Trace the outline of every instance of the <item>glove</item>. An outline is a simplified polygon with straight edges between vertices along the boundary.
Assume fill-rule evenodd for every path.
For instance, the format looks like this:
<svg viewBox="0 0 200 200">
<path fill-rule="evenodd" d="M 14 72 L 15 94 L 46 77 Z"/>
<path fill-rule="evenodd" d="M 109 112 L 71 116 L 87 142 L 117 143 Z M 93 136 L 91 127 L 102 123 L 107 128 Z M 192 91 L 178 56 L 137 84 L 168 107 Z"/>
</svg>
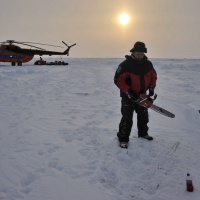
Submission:
<svg viewBox="0 0 200 200">
<path fill-rule="evenodd" d="M 154 94 L 154 89 L 155 87 L 154 86 L 150 86 L 149 89 L 149 96 L 153 96 Z"/>
<path fill-rule="evenodd" d="M 131 90 L 133 89 L 129 89 L 126 93 L 129 100 L 134 101 L 138 99 L 140 97 Z"/>
</svg>

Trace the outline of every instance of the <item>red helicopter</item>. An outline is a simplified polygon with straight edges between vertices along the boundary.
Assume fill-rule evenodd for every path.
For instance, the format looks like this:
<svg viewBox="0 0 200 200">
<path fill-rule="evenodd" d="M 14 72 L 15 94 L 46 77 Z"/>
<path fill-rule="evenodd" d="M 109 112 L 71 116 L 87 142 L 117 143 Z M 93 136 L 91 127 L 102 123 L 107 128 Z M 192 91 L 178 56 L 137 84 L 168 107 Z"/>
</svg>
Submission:
<svg viewBox="0 0 200 200">
<path fill-rule="evenodd" d="M 14 67 L 17 63 L 18 66 L 22 66 L 22 63 L 24 63 L 28 62 L 33 59 L 34 55 L 41 55 L 39 56 L 46 55 L 50 55 L 48 56 L 55 55 L 69 55 L 69 51 L 71 47 L 72 47 L 77 44 L 75 44 L 68 46 L 63 40 L 62 42 L 68 47 L 64 52 L 46 51 L 46 50 L 36 46 L 31 45 L 33 44 L 50 46 L 59 47 L 61 46 L 59 46 L 51 45 L 38 43 L 28 42 L 20 42 L 12 40 L 8 40 L 5 42 L 0 42 L 1 46 L 0 47 L 0 62 L 10 62 Z M 19 44 L 29 46 L 35 48 L 37 49 L 28 49 L 22 48 L 14 44 Z"/>
</svg>

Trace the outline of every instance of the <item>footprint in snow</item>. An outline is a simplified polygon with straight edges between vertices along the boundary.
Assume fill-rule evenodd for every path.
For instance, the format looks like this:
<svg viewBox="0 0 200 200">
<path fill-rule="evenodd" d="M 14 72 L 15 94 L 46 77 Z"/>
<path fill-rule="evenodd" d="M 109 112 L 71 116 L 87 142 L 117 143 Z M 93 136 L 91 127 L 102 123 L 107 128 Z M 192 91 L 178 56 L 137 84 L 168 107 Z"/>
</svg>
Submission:
<svg viewBox="0 0 200 200">
<path fill-rule="evenodd" d="M 69 143 L 73 141 L 73 137 L 72 136 L 70 132 L 69 134 L 69 131 L 65 129 L 63 130 L 59 130 L 59 134 L 61 135 L 61 139 L 64 139 L 66 143 Z"/>
</svg>

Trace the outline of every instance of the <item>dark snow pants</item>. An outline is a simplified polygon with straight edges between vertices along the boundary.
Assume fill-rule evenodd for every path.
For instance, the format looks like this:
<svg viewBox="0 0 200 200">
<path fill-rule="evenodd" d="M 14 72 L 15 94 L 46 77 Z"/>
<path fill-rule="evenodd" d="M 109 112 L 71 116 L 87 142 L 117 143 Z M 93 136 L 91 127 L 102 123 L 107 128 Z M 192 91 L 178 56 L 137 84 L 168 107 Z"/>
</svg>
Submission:
<svg viewBox="0 0 200 200">
<path fill-rule="evenodd" d="M 133 123 L 133 116 L 134 110 L 137 114 L 137 120 L 138 136 L 146 136 L 144 135 L 148 134 L 148 128 L 147 124 L 149 121 L 148 113 L 148 109 L 147 109 L 136 104 L 132 102 L 128 99 L 126 98 L 122 98 L 121 101 L 121 109 L 122 117 L 119 126 L 119 131 L 117 134 L 119 141 L 123 141 L 128 142 L 132 127 Z"/>
</svg>

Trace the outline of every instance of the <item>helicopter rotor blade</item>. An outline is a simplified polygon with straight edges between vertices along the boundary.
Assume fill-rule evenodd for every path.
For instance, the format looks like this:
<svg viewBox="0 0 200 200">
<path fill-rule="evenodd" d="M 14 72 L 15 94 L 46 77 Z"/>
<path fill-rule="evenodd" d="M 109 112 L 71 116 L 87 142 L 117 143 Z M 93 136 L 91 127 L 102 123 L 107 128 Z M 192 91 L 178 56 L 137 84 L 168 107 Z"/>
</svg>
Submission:
<svg viewBox="0 0 200 200">
<path fill-rule="evenodd" d="M 40 43 L 30 42 L 22 42 L 14 41 L 17 42 L 20 44 L 20 43 L 23 44 L 36 44 L 48 46 L 57 47 L 64 48 L 61 46 L 53 45 Z"/>
<path fill-rule="evenodd" d="M 7 40 L 3 42 L 0 42 L 0 43 L 5 44 L 5 43 L 9 43 L 10 46 L 13 42 L 14 44 L 14 40 Z"/>
<path fill-rule="evenodd" d="M 32 47 L 42 50 L 46 50 L 44 49 L 33 45 L 25 44 L 21 43 L 23 42 L 19 42 L 12 40 L 7 40 L 4 42 L 0 42 L 0 43 L 5 44 L 5 43 L 9 43 L 9 45 L 12 45 L 12 43 L 20 44 Z"/>
<path fill-rule="evenodd" d="M 43 50 L 46 50 L 44 49 L 33 45 L 25 44 L 24 44 L 20 42 L 15 41 L 14 43 L 19 44 L 20 44 L 32 47 Z"/>
<path fill-rule="evenodd" d="M 55 47 L 63 48 L 65 47 L 55 45 L 47 44 L 32 42 L 23 42 L 12 40 L 7 40 L 4 42 L 0 42 L 0 44 L 2 44 L 9 43 L 7 44 L 12 45 L 14 43 L 28 46 L 43 50 L 45 50 L 44 48 L 38 47 L 30 44 L 35 44 L 48 46 Z"/>
</svg>

